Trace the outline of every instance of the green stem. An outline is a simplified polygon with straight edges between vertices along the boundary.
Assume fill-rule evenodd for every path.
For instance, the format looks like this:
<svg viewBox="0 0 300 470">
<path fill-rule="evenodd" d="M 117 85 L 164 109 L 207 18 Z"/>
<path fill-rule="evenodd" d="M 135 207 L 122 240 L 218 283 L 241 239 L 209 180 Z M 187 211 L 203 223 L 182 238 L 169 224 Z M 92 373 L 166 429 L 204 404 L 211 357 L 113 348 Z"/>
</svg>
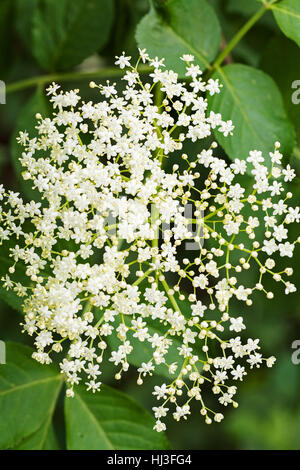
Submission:
<svg viewBox="0 0 300 470">
<path fill-rule="evenodd" d="M 133 283 L 132 285 L 135 286 L 139 285 L 153 270 L 153 268 L 149 268 L 144 274 L 143 276 L 139 278 L 134 282 Z"/>
<path fill-rule="evenodd" d="M 174 296 L 172 296 L 174 295 L 169 293 L 170 289 L 170 288 L 166 280 L 163 280 L 159 282 L 161 282 L 173 306 L 177 312 L 182 314 L 181 310 Z"/>
<path fill-rule="evenodd" d="M 235 47 L 247 33 L 255 24 L 265 13 L 269 9 L 270 9 L 272 4 L 278 0 L 270 0 L 272 1 L 265 2 L 261 8 L 252 16 L 236 34 L 231 40 L 215 61 L 211 68 L 211 71 L 218 69 L 225 59 Z"/>
<path fill-rule="evenodd" d="M 161 88 L 159 84 L 156 85 L 154 100 L 155 105 L 158 107 L 158 112 L 161 113 L 161 107 L 163 99 L 163 94 L 161 90 Z M 155 205 L 152 205 L 152 226 L 159 218 L 159 211 Z M 159 227 L 157 227 L 154 239 L 152 241 L 152 247 L 157 248 L 158 248 L 159 244 Z M 163 152 L 159 157 L 159 151 L 156 155 L 157 158 L 157 155 L 162 168 L 162 166 Z M 157 127 L 157 129 L 160 135 L 161 135 L 161 131 L 160 127 Z M 153 262 L 155 262 L 155 259 L 153 259 Z"/>
<path fill-rule="evenodd" d="M 159 218 L 159 211 L 155 205 L 156 204 L 152 204 L 152 226 Z M 159 227 L 158 227 L 155 232 L 155 235 L 153 240 L 152 241 L 152 247 L 157 248 L 158 248 L 159 244 Z M 153 262 L 155 261 L 154 259 Z"/>
<path fill-rule="evenodd" d="M 6 86 L 6 93 L 9 93 L 37 86 L 45 85 L 46 83 L 57 82 L 61 82 L 81 80 L 88 79 L 104 79 L 109 78 L 120 77 L 124 75 L 124 71 L 116 67 L 112 67 L 108 68 L 103 68 L 96 70 L 88 72 L 78 72 L 60 73 L 45 75 L 38 76 L 15 82 L 11 83 Z M 138 70 L 140 74 L 148 74 L 153 68 L 146 66 L 141 66 Z"/>
</svg>

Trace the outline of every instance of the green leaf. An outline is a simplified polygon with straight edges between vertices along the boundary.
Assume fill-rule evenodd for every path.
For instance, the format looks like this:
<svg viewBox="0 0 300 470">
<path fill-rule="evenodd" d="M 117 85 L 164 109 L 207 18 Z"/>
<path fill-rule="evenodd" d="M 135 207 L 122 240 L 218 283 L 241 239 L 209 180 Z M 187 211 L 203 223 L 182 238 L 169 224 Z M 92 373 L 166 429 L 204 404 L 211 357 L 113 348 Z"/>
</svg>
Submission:
<svg viewBox="0 0 300 470">
<path fill-rule="evenodd" d="M 41 6 L 34 11 L 33 24 L 33 54 L 41 66 L 47 70 L 67 70 L 77 65 L 94 53 L 106 43 L 108 39 L 113 19 L 114 7 L 114 2 L 110 0 L 44 0 Z"/>
<path fill-rule="evenodd" d="M 22 173 L 25 169 L 21 164 L 19 160 L 23 151 L 23 147 L 17 143 L 16 139 L 18 136 L 20 131 L 27 131 L 31 139 L 38 134 L 35 128 L 37 122 L 35 116 L 38 112 L 44 117 L 49 116 L 49 104 L 42 89 L 39 87 L 22 109 L 17 119 L 16 127 L 11 140 L 11 147 L 12 159 L 17 177 L 24 193 L 29 200 L 39 200 L 40 196 L 37 190 L 32 188 L 32 181 L 25 181 L 22 177 Z"/>
<path fill-rule="evenodd" d="M 74 398 L 65 398 L 65 405 L 66 428 L 67 438 L 67 448 L 70 450 L 99 450 L 116 449 L 121 450 L 164 449 L 168 448 L 168 443 L 164 435 L 153 430 L 154 420 L 148 412 L 144 410 L 141 406 L 127 395 L 107 386 L 102 385 L 100 392 L 95 394 L 86 391 L 84 386 L 76 386 Z"/>
<path fill-rule="evenodd" d="M 285 35 L 296 42 L 300 47 L 300 4 L 299 0 L 284 0 L 271 6 L 276 20 L 280 28 Z"/>
<path fill-rule="evenodd" d="M 62 382 L 62 377 L 57 368 L 53 365 L 41 365 L 31 358 L 33 350 L 23 345 L 8 342 L 6 345 L 6 357 L 7 363 L 0 366 L 0 407 L 1 411 L 0 430 L 0 449 L 11 448 L 40 429 L 42 423 L 52 416 L 56 401 Z"/>
<path fill-rule="evenodd" d="M 34 11 L 37 9 L 39 0 L 16 0 L 15 4 L 16 14 L 16 29 L 19 35 L 28 51 L 32 51 L 32 33 L 33 19 Z"/>
<path fill-rule="evenodd" d="M 243 4 L 240 0 L 228 0 L 226 3 L 226 10 L 230 13 L 236 13 L 240 14 L 244 16 L 250 16 L 256 13 L 256 12 L 260 7 L 260 3 L 256 0 L 247 0 L 247 2 Z"/>
<path fill-rule="evenodd" d="M 59 445 L 55 433 L 51 419 L 51 416 L 49 416 L 39 429 L 31 435 L 26 438 L 22 440 L 15 446 L 13 450 L 59 450 Z"/>
<path fill-rule="evenodd" d="M 277 86 L 271 77 L 259 70 L 245 65 L 233 64 L 219 69 L 214 73 L 212 78 L 219 79 L 223 86 L 220 94 L 208 97 L 209 109 L 217 113 L 221 113 L 224 120 L 232 120 L 235 127 L 233 135 L 225 137 L 216 130 L 215 137 L 231 159 L 239 158 L 246 159 L 250 150 L 261 150 L 266 158 L 266 162 L 270 167 L 270 162 L 267 157 L 269 152 L 274 150 L 274 142 L 281 141 L 281 151 L 286 155 L 290 155 L 293 149 L 295 137 L 293 127 L 288 118 L 283 105 L 283 101 Z"/>
<path fill-rule="evenodd" d="M 137 28 L 136 36 L 139 47 L 146 48 L 151 57 L 165 58 L 165 65 L 177 72 L 180 76 L 184 76 L 185 72 L 185 63 L 179 59 L 184 54 L 192 54 L 195 58 L 195 64 L 198 64 L 203 70 L 207 69 L 219 50 L 221 42 L 221 32 L 218 20 L 211 6 L 204 0 L 166 0 L 161 7 L 156 9 L 152 6 L 149 13 L 142 19 Z"/>
<path fill-rule="evenodd" d="M 260 67 L 266 72 L 273 77 L 281 91 L 287 111 L 295 127 L 298 140 L 298 146 L 300 146 L 300 106 L 299 99 L 300 95 L 298 91 L 300 87 L 299 84 L 295 83 L 296 88 L 292 88 L 292 84 L 300 79 L 300 50 L 295 43 L 283 36 L 279 36 L 271 39 L 266 48 L 262 57 Z"/>
</svg>

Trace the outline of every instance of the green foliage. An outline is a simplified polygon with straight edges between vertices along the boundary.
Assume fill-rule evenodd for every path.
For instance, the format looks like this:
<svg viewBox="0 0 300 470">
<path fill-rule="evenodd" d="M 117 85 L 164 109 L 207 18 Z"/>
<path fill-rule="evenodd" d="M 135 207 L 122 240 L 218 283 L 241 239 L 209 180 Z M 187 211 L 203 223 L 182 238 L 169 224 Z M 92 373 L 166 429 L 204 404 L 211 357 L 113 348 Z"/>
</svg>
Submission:
<svg viewBox="0 0 300 470">
<path fill-rule="evenodd" d="M 105 51 L 110 58 L 120 54 L 120 51 L 126 51 L 126 54 L 131 55 L 135 60 L 139 57 L 135 36 L 136 25 L 148 11 L 149 4 L 148 0 L 115 0 L 115 18 L 113 26 L 113 34 L 111 35 L 111 39 L 108 46 Z"/>
<path fill-rule="evenodd" d="M 53 415 L 57 403 L 58 395 L 63 383 L 63 378 L 56 365 L 42 365 L 35 361 L 31 357 L 33 350 L 20 344 L 7 342 L 6 347 L 6 364 L 0 366 L 0 405 L 1 411 L 0 434 L 0 449 L 13 448 L 17 450 L 51 450 L 58 449 L 59 445 L 53 423 Z M 78 386 L 76 390 L 75 398 L 65 398 L 65 414 L 67 441 L 67 449 L 165 449 L 169 446 L 164 434 L 153 431 L 154 418 L 132 399 L 127 395 L 104 385 L 100 395 L 87 392 L 84 386 Z"/>
<path fill-rule="evenodd" d="M 237 64 L 233 64 L 219 69 L 212 78 L 218 78 L 223 85 L 221 93 L 208 98 L 209 108 L 221 113 L 224 119 L 231 119 L 236 127 L 231 137 L 226 137 L 216 132 L 216 137 L 230 158 L 234 160 L 236 158 L 245 159 L 251 150 L 260 149 L 267 156 L 269 151 L 273 151 L 275 140 L 281 141 L 283 153 L 290 155 L 293 148 L 294 140 L 294 131 L 285 111 L 282 98 L 276 85 L 270 77 L 261 71 L 248 66 Z"/>
<path fill-rule="evenodd" d="M 280 36 L 276 36 L 270 40 L 261 59 L 261 68 L 271 76 L 273 77 L 281 91 L 285 106 L 290 118 L 294 125 L 297 134 L 298 146 L 300 143 L 300 106 L 293 102 L 292 96 L 300 88 L 298 83 L 297 88 L 298 89 L 292 88 L 293 83 L 300 79 L 300 50 L 298 46 L 288 39 Z"/>
<path fill-rule="evenodd" d="M 191 0 L 187 2 L 184 0 L 169 0 L 162 3 L 160 7 L 156 7 L 152 6 L 149 13 L 145 16 L 138 26 L 136 36 L 139 47 L 146 48 L 151 56 L 165 57 L 165 65 L 177 72 L 179 76 L 183 76 L 185 72 L 185 64 L 177 59 L 184 54 L 191 54 L 195 56 L 195 61 L 203 70 L 207 69 L 219 50 L 221 41 L 221 33 L 219 23 L 214 11 L 205 0 Z"/>
<path fill-rule="evenodd" d="M 242 2 L 239 0 L 229 0 L 225 3 L 227 3 L 227 11 L 231 13 L 238 13 L 243 15 L 244 16 L 249 16 L 254 14 L 257 10 L 259 6 L 258 0 L 247 0 L 247 2 Z"/>
<path fill-rule="evenodd" d="M 300 4 L 298 0 L 284 0 L 280 2 L 273 5 L 272 8 L 276 20 L 283 33 L 288 37 L 296 42 L 300 47 Z"/>
<path fill-rule="evenodd" d="M 58 450 L 59 446 L 51 419 L 50 415 L 39 428 L 38 430 L 29 436 L 20 441 L 13 449 L 16 450 Z"/>
<path fill-rule="evenodd" d="M 287 354 L 281 354 L 280 360 L 275 368 L 269 372 L 268 382 L 265 377 L 260 377 L 260 380 L 252 380 L 248 389 L 244 388 L 241 393 L 241 398 L 239 411 L 241 416 L 237 417 L 234 413 L 231 421 L 225 425 L 229 434 L 232 438 L 236 439 L 240 447 L 244 449 L 290 450 L 299 448 L 299 440 L 297 431 L 300 415 L 299 410 L 295 401 L 299 385 L 299 374 L 296 366 L 291 363 L 290 358 Z M 272 397 L 267 406 L 265 397 Z"/>
<path fill-rule="evenodd" d="M 53 365 L 47 366 L 43 366 L 32 360 L 31 355 L 33 351 L 29 348 L 19 344 L 7 343 L 6 348 L 6 356 L 7 364 L 0 366 L 0 407 L 1 411 L 0 432 L 0 448 L 5 449 L 21 444 L 21 441 L 28 438 L 37 440 L 37 436 L 33 437 L 37 432 L 44 421 L 51 419 L 58 394 L 62 384 L 62 377 L 57 368 Z"/>
<path fill-rule="evenodd" d="M 70 0 L 44 0 L 40 3 L 31 2 L 27 11 L 27 0 L 19 1 L 20 7 L 19 26 L 22 36 L 31 38 L 33 54 L 43 69 L 50 70 L 66 70 L 78 64 L 105 44 L 108 38 L 113 19 L 114 3 L 109 0 L 80 0 L 76 1 Z"/>
<path fill-rule="evenodd" d="M 76 390 L 76 394 L 74 398 L 65 400 L 65 413 L 67 424 L 67 447 L 69 450 L 82 449 L 86 450 L 111 449 L 127 450 L 150 449 L 164 449 L 168 447 L 167 442 L 163 434 L 159 434 L 152 429 L 155 423 L 153 418 L 134 401 L 124 394 L 110 387 L 103 386 L 101 393 L 96 397 L 91 393 L 87 392 L 85 387 L 79 386 Z"/>
</svg>

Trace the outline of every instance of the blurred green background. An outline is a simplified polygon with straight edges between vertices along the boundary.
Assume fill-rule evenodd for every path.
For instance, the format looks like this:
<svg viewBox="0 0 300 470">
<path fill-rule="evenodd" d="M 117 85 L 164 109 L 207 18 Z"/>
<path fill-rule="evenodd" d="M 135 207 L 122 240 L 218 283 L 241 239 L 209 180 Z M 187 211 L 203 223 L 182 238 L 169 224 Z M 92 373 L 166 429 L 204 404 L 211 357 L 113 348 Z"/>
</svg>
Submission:
<svg viewBox="0 0 300 470">
<path fill-rule="evenodd" d="M 273 369 L 256 370 L 249 374 L 246 381 L 241 385 L 239 395 L 239 406 L 238 410 L 226 409 L 225 419 L 221 425 L 205 425 L 199 411 L 195 410 L 187 421 L 179 424 L 170 421 L 167 434 L 173 449 L 300 449 L 300 366 L 292 363 L 292 342 L 300 338 L 300 310 L 299 293 L 286 297 L 279 285 L 274 300 L 269 302 L 258 296 L 252 307 L 248 307 L 246 319 L 248 337 L 260 337 L 265 356 L 276 355 L 277 362 Z M 300 49 L 280 32 L 271 13 L 267 13 L 243 39 L 232 52 L 227 61 L 247 64 L 265 70 L 275 79 L 283 95 L 286 109 L 296 128 L 298 143 L 293 152 L 292 163 L 297 168 L 297 177 L 291 189 L 294 193 L 294 202 L 299 204 L 300 196 L 299 178 L 300 174 L 300 105 L 291 104 L 292 82 L 300 78 Z M 40 66 L 42 60 L 37 60 L 39 53 L 30 49 L 30 24 L 34 9 L 38 7 L 43 8 L 45 2 L 36 0 L 0 0 L 0 79 L 7 84 L 49 73 L 58 73 L 54 66 L 53 71 Z M 99 49 L 75 68 L 66 62 L 60 68 L 64 74 L 73 71 L 77 74 L 102 70 L 103 67 L 112 67 L 115 55 L 125 50 L 128 55 L 137 56 L 135 29 L 139 21 L 149 10 L 148 0 L 110 0 L 114 7 L 110 17 L 105 19 L 108 30 L 106 36 L 99 44 Z M 28 117 L 28 100 L 32 99 L 35 89 L 31 87 L 14 91 L 8 87 L 6 104 L 0 104 L 0 181 L 10 188 L 19 189 L 20 185 L 13 160 L 17 151 L 13 145 L 16 129 L 26 124 Z M 229 39 L 260 6 L 255 0 L 216 0 L 209 2 L 215 9 L 222 27 L 225 42 Z M 0 307 L 0 338 L 30 344 L 30 340 L 21 334 L 20 315 L 1 302 Z M 148 380 L 143 387 L 136 387 L 136 374 L 132 371 L 117 385 L 151 411 L 151 393 L 153 378 Z M 88 86 L 89 78 L 78 80 L 74 77 L 63 84 L 65 88 L 79 87 L 85 100 L 92 96 Z M 60 27 L 55 10 L 60 3 L 53 0 L 49 3 L 48 21 Z M 295 285 L 300 278 L 299 252 L 291 263 L 295 271 Z M 56 419 L 57 430 L 63 443 L 64 438 L 61 423 L 62 417 L 58 408 Z M 108 371 L 104 371 L 107 383 L 116 386 Z M 297 236 L 295 227 L 293 235 Z"/>
</svg>

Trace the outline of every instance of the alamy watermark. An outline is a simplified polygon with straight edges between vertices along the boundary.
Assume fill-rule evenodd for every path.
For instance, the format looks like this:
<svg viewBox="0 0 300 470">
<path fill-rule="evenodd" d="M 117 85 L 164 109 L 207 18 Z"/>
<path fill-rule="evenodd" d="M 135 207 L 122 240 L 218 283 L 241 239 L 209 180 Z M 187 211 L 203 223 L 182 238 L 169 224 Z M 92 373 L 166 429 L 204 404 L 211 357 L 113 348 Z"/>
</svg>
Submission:
<svg viewBox="0 0 300 470">
<path fill-rule="evenodd" d="M 6 347 L 5 342 L 0 340 L 0 364 L 6 364 Z"/>
<path fill-rule="evenodd" d="M 181 218 L 176 221 L 176 217 L 170 217 L 170 222 L 165 222 L 165 221 L 157 223 L 161 218 L 161 211 L 159 209 L 155 204 L 151 204 L 150 211 L 150 216 L 148 219 L 148 225 L 149 235 L 152 231 L 151 239 L 154 240 L 164 239 L 164 232 L 169 232 L 175 239 L 180 237 L 181 232 L 184 226 L 187 231 L 185 240 L 184 241 L 184 247 L 185 251 L 199 250 L 203 247 L 204 241 L 204 228 L 205 224 L 204 211 L 195 208 L 193 204 L 188 203 L 180 207 Z M 109 211 L 109 215 L 105 219 L 105 229 L 110 236 L 114 235 L 121 240 L 122 238 L 122 231 L 126 230 L 126 220 L 124 216 L 122 224 L 118 224 L 118 217 L 114 215 L 112 211 Z M 139 228 L 138 228 L 128 235 L 132 237 L 139 237 Z M 134 214 L 127 214 L 128 218 L 134 217 Z M 125 195 L 121 199 L 127 199 Z M 164 221 L 166 217 L 162 217 Z"/>
<path fill-rule="evenodd" d="M 295 90 L 292 94 L 292 103 L 296 105 L 300 104 L 300 80 L 297 80 L 293 81 L 291 86 L 293 90 L 294 88 Z"/>
<path fill-rule="evenodd" d="M 299 365 L 300 363 L 300 340 L 294 340 L 291 346 L 295 351 L 292 353 L 291 360 L 294 365 Z"/>
<path fill-rule="evenodd" d="M 0 80 L 0 104 L 6 104 L 6 86 L 4 81 Z"/>
</svg>

